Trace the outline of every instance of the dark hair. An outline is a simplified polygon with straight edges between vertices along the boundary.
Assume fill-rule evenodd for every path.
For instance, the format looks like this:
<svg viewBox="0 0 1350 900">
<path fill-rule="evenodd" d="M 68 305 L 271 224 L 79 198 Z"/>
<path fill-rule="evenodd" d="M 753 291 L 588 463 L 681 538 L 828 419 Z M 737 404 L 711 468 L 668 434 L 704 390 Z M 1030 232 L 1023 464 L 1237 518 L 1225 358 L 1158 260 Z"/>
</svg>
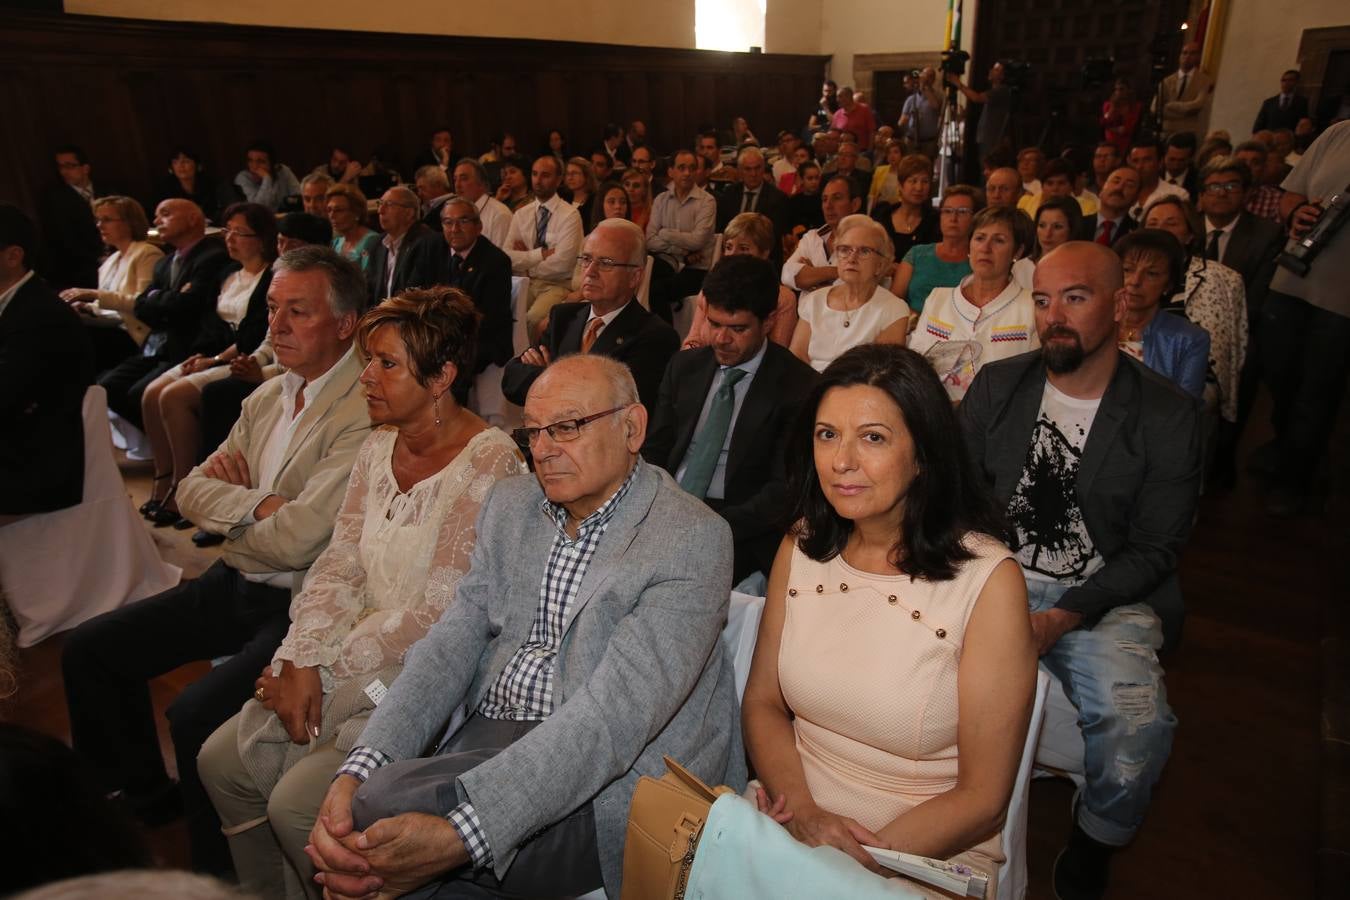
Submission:
<svg viewBox="0 0 1350 900">
<path fill-rule="evenodd" d="M 522 174 L 527 176 L 531 174 L 531 167 L 529 162 L 523 157 L 519 155 L 504 156 L 499 163 L 499 171 L 503 170 L 508 167 L 512 167 L 520 171 Z M 549 159 L 555 159 L 550 156 Z"/>
<path fill-rule="evenodd" d="M 1048 210 L 1058 211 L 1064 215 L 1068 224 L 1069 241 L 1078 239 L 1083 230 L 1083 217 L 1080 204 L 1074 197 L 1050 197 L 1040 204 L 1036 213 L 1034 224 L 1038 227 L 1042 213 Z M 1037 231 L 1036 244 L 1036 256 L 1040 256 L 1039 237 Z"/>
<path fill-rule="evenodd" d="M 1130 256 L 1158 256 L 1167 262 L 1169 285 L 1162 295 L 1160 305 L 1166 305 L 1172 297 L 1184 290 L 1187 264 L 1187 251 L 1173 233 L 1157 228 L 1142 228 L 1128 233 L 1111 247 L 1123 262 Z"/>
<path fill-rule="evenodd" d="M 612 123 L 606 123 L 602 131 L 602 139 L 608 139 L 623 136 L 623 130 L 619 125 Z"/>
<path fill-rule="evenodd" d="M 9 205 L 0 205 L 0 251 L 17 245 L 23 252 L 23 263 L 28 270 L 36 266 L 36 229 L 33 222 L 19 208 Z"/>
<path fill-rule="evenodd" d="M 1167 147 L 1195 151 L 1198 145 L 1196 134 L 1189 131 L 1181 131 L 1171 135 L 1167 141 Z"/>
<path fill-rule="evenodd" d="M 822 193 L 832 184 L 837 182 L 845 184 L 848 195 L 850 201 L 861 198 L 855 180 L 845 175 L 832 174 L 828 176 L 822 174 Z"/>
<path fill-rule="evenodd" d="M 429 380 L 439 374 L 446 363 L 453 363 L 457 370 L 454 386 L 466 388 L 474 377 L 474 366 L 481 315 L 466 292 L 459 289 L 442 286 L 428 289 L 410 288 L 378 304 L 365 313 L 357 324 L 355 340 L 363 354 L 368 354 L 369 340 L 375 331 L 385 325 L 392 325 L 405 345 L 412 373 L 419 385 L 425 386 Z"/>
<path fill-rule="evenodd" d="M 247 146 L 245 152 L 258 152 L 265 153 L 268 157 L 269 163 L 276 163 L 277 159 L 274 146 L 269 141 L 259 140 L 255 140 Z"/>
<path fill-rule="evenodd" d="M 1026 256 L 1031 250 L 1035 239 L 1035 225 L 1029 216 L 1023 211 L 1014 207 L 986 207 L 975 214 L 972 220 L 971 231 L 972 236 L 978 229 L 994 224 L 1002 225 L 1008 229 L 1013 239 L 1016 257 Z"/>
<path fill-rule="evenodd" d="M 631 204 L 626 191 L 620 183 L 609 179 L 599 186 L 595 192 L 591 205 L 590 214 L 589 230 L 593 230 L 598 224 L 606 218 L 604 210 L 604 201 L 606 197 L 612 190 L 617 189 L 624 196 L 625 212 L 625 218 L 631 220 L 632 212 Z"/>
<path fill-rule="evenodd" d="M 1160 160 L 1164 152 L 1160 143 L 1153 135 L 1137 136 L 1129 145 L 1129 151 L 1126 156 L 1135 149 L 1152 149 Z"/>
<path fill-rule="evenodd" d="M 562 144 L 562 148 L 559 152 L 564 160 L 568 159 L 571 154 L 567 151 L 567 138 L 565 132 L 557 128 L 549 128 L 544 134 L 539 151 L 540 155 L 553 155 L 554 151 L 551 149 L 550 142 L 551 137 L 555 132 L 559 135 Z"/>
<path fill-rule="evenodd" d="M 555 166 L 556 173 L 560 178 L 565 170 L 563 163 L 549 151 L 536 156 L 529 170 L 523 170 L 532 176 L 532 168 L 534 163 L 547 160 Z"/>
<path fill-rule="evenodd" d="M 301 240 L 307 244 L 328 246 L 332 239 L 331 223 L 327 219 L 303 212 L 293 212 L 285 215 L 277 222 L 277 231 L 286 237 Z"/>
<path fill-rule="evenodd" d="M 261 242 L 263 258 L 269 263 L 277 258 L 277 239 L 278 228 L 276 214 L 260 204 L 243 202 L 230 204 L 223 212 L 219 221 L 226 225 L 232 217 L 239 215 L 243 216 L 248 226 L 256 235 Z"/>
<path fill-rule="evenodd" d="M 1042 184 L 1046 180 L 1053 177 L 1066 177 L 1072 185 L 1075 175 L 1073 166 L 1066 159 L 1056 157 L 1049 160 L 1045 165 L 1042 171 L 1041 178 Z"/>
<path fill-rule="evenodd" d="M 1094 147 L 1094 155 L 1096 150 L 1105 147 L 1111 149 L 1116 157 L 1121 157 L 1118 146 L 1113 141 L 1099 141 Z"/>
<path fill-rule="evenodd" d="M 1295 76 L 1296 80 L 1301 80 L 1301 72 L 1297 69 L 1288 69 L 1283 72 L 1281 77 L 1287 75 L 1291 75 Z"/>
<path fill-rule="evenodd" d="M 835 359 L 826 369 L 805 402 L 788 441 L 790 495 L 793 499 L 792 532 L 802 553 L 822 563 L 838 555 L 846 545 L 853 524 L 837 514 L 824 495 L 815 466 L 814 441 L 816 415 L 824 395 L 833 388 L 863 385 L 879 388 L 896 404 L 912 441 L 918 472 L 905 497 L 900 533 L 892 550 L 891 563 L 909 577 L 938 581 L 954 578 L 958 564 L 974 557 L 962 541 L 972 530 L 999 537 L 1004 526 L 983 479 L 971 460 L 950 399 L 931 365 L 919 353 L 891 343 L 856 346 Z"/>
<path fill-rule="evenodd" d="M 75 155 L 78 164 L 83 165 L 88 163 L 87 156 L 80 145 L 70 144 L 64 144 L 55 148 L 53 152 L 53 158 L 58 155 L 67 154 Z"/>
<path fill-rule="evenodd" d="M 170 164 L 180 156 L 186 157 L 195 163 L 199 169 L 204 168 L 203 160 L 200 154 L 190 147 L 183 145 L 177 145 L 170 152 L 167 159 Z"/>
<path fill-rule="evenodd" d="M 747 310 L 762 322 L 777 309 L 779 293 L 779 274 L 770 262 L 748 254 L 738 254 L 721 258 L 709 272 L 703 284 L 703 293 L 708 306 L 731 313 Z"/>
</svg>

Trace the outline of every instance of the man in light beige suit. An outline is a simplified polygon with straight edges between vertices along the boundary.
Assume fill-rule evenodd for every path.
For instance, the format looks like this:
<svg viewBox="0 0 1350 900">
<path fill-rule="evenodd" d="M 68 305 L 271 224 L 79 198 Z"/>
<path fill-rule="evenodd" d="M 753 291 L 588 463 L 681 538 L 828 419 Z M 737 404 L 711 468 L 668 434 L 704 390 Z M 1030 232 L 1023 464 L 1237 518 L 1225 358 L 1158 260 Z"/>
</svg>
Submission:
<svg viewBox="0 0 1350 900">
<path fill-rule="evenodd" d="M 226 535 L 222 558 L 195 581 L 83 623 L 66 641 L 63 664 L 74 748 L 92 764 L 106 791 L 120 795 L 131 811 L 151 825 L 187 811 L 194 869 L 217 874 L 229 871 L 229 857 L 215 814 L 196 776 L 196 755 L 204 739 L 241 707 L 288 628 L 290 595 L 328 541 L 356 453 L 371 429 L 364 397 L 357 381 L 363 367 L 352 346 L 352 334 L 367 297 L 360 269 L 325 247 L 305 247 L 283 255 L 267 295 L 272 346 L 287 374 L 267 381 L 245 401 L 240 420 L 220 448 L 175 489 L 182 513 L 204 529 Z M 167 710 L 180 779 L 176 787 L 167 777 L 156 733 L 148 681 L 187 662 L 230 657 L 183 691 Z"/>
<path fill-rule="evenodd" d="M 1183 46 L 1180 54 L 1178 71 L 1167 76 L 1162 83 L 1159 97 L 1155 97 L 1155 104 L 1162 102 L 1162 131 L 1167 137 L 1180 132 L 1193 132 L 1199 139 L 1205 135 L 1214 84 L 1211 77 L 1199 68 L 1201 49 L 1198 43 L 1190 42 Z"/>
</svg>

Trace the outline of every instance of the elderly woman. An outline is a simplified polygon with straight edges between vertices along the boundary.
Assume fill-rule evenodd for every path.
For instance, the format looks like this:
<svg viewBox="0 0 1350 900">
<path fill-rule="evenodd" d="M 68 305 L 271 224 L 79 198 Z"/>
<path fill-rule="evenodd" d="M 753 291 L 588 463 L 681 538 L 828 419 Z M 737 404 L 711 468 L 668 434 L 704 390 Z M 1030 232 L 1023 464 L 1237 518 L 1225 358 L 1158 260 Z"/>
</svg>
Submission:
<svg viewBox="0 0 1350 900">
<path fill-rule="evenodd" d="M 982 364 L 1039 348 L 1031 292 L 1012 277 L 1014 263 L 1027 252 L 1029 241 L 1021 234 L 1030 222 L 1022 211 L 1006 207 L 988 207 L 974 217 L 970 247 L 971 273 L 957 287 L 935 289 L 929 296 L 909 343 L 910 347 L 930 357 L 953 401 L 959 401 Z"/>
<path fill-rule="evenodd" d="M 1216 404 L 1221 418 L 1230 424 L 1237 421 L 1239 379 L 1247 355 L 1248 335 L 1245 290 L 1241 275 L 1232 269 L 1197 252 L 1196 240 L 1204 232 L 1197 215 L 1187 203 L 1178 197 L 1161 197 L 1148 205 L 1144 217 L 1146 228 L 1160 228 L 1173 234 L 1186 251 L 1185 282 L 1180 294 L 1173 297 L 1166 308 L 1183 312 L 1185 317 L 1208 332 L 1210 339 L 1210 386 L 1206 389 L 1207 403 Z"/>
<path fill-rule="evenodd" d="M 196 415 L 203 386 L 227 376 L 230 363 L 237 357 L 252 354 L 264 340 L 268 325 L 267 294 L 272 275 L 271 264 L 277 256 L 277 232 L 275 215 L 259 204 L 233 204 L 224 211 L 226 249 L 234 264 L 225 269 L 215 313 L 233 332 L 234 342 L 213 357 L 196 353 L 158 377 L 146 387 L 141 399 L 143 424 L 153 452 L 155 476 L 150 501 L 141 509 L 145 517 L 157 524 L 186 528 L 190 523 L 181 518 L 173 496 L 175 485 L 198 463 L 201 429 Z"/>
<path fill-rule="evenodd" d="M 233 182 L 240 198 L 251 203 L 259 203 L 275 213 L 289 198 L 300 195 L 300 185 L 295 175 L 289 167 L 276 161 L 275 150 L 267 142 L 255 142 L 246 149 L 246 167 L 237 174 Z"/>
<path fill-rule="evenodd" d="M 364 225 L 368 211 L 368 200 L 359 188 L 352 184 L 336 183 L 326 193 L 326 210 L 334 235 L 331 247 L 341 255 L 359 265 L 363 272 L 369 268 L 371 254 L 380 242 L 382 236 Z"/>
<path fill-rule="evenodd" d="M 1173 382 L 1197 399 L 1203 398 L 1211 339 L 1204 329 L 1186 320 L 1184 316 L 1160 311 L 1164 303 L 1177 293 L 1184 283 L 1185 252 L 1177 239 L 1167 230 L 1145 228 L 1126 235 L 1113 248 L 1121 258 L 1124 272 L 1125 311 L 1117 326 L 1119 348 Z"/>
<path fill-rule="evenodd" d="M 793 460 L 797 523 L 782 543 L 773 567 L 741 713 L 747 751 L 761 782 L 759 805 L 806 846 L 834 846 L 875 872 L 879 869 L 861 845 L 960 861 L 995 876 L 1003 859 L 999 842 L 1033 701 L 1037 662 L 1022 572 L 999 539 L 999 517 L 966 450 L 946 392 L 921 356 L 901 347 L 875 345 L 854 348 L 830 364 L 808 401 L 786 458 Z M 904 885 L 921 896 L 938 896 L 920 884 Z"/>
<path fill-rule="evenodd" d="M 1037 209 L 1034 218 L 1036 233 L 1036 242 L 1032 258 L 1036 261 L 1055 248 L 1071 240 L 1075 240 L 1082 233 L 1084 220 L 1080 202 L 1072 197 L 1052 197 L 1043 201 Z"/>
<path fill-rule="evenodd" d="M 156 263 L 165 255 L 160 249 L 147 241 L 148 223 L 144 210 L 136 200 L 122 196 L 108 196 L 94 200 L 93 210 L 95 221 L 101 240 L 114 251 L 100 263 L 97 289 L 68 288 L 60 296 L 78 311 L 89 316 L 95 352 L 96 371 L 107 371 L 128 357 L 138 353 L 151 329 L 133 315 L 135 298 L 150 285 Z"/>
<path fill-rule="evenodd" d="M 877 166 L 873 173 L 868 197 L 870 209 L 881 203 L 894 204 L 900 200 L 900 182 L 898 176 L 900 164 L 904 156 L 903 142 L 892 140 L 885 147 L 885 163 Z"/>
<path fill-rule="evenodd" d="M 371 684 L 392 685 L 409 647 L 425 634 L 452 601 L 459 578 L 469 569 L 477 512 L 495 482 L 526 470 L 510 438 L 455 402 L 452 385 L 472 373 L 479 316 L 468 296 L 457 289 L 409 290 L 366 313 L 357 329 L 357 343 L 369 361 L 361 377 L 374 430 L 358 454 L 329 545 L 316 561 L 291 607 L 291 628 L 257 683 L 255 698 L 205 742 L 199 758 L 201 778 L 222 820 L 242 887 L 258 896 L 299 898 L 318 891 L 304 847 L 327 787 L 375 705 L 365 690 Z"/>
<path fill-rule="evenodd" d="M 741 213 L 730 220 L 722 235 L 722 257 L 749 255 L 765 260 L 769 260 L 773 249 L 773 222 L 760 213 Z M 790 345 L 798 321 L 796 293 L 780 283 L 777 308 L 772 314 L 773 324 L 768 336 L 770 340 L 785 347 Z M 689 332 L 681 349 L 691 349 L 707 345 L 711 339 L 711 331 L 707 321 L 707 303 L 701 292 L 698 297 Z"/>
<path fill-rule="evenodd" d="M 945 190 L 939 213 L 939 226 L 942 237 L 937 243 L 917 245 L 911 249 L 897 266 L 891 287 L 892 293 L 906 300 L 914 313 L 921 313 L 928 297 L 934 289 L 957 286 L 970 272 L 970 238 L 974 216 L 983 206 L 983 198 L 978 189 L 964 185 L 952 185 Z"/>
<path fill-rule="evenodd" d="M 584 221 L 597 187 L 597 182 L 590 161 L 581 157 L 574 157 L 566 161 L 564 176 L 564 185 L 571 197 L 571 204 L 583 217 Z"/>
<path fill-rule="evenodd" d="M 631 167 L 623 173 L 622 186 L 627 195 L 629 213 L 626 217 L 645 230 L 650 219 L 652 199 L 650 179 L 648 174 L 637 168 Z"/>
<path fill-rule="evenodd" d="M 902 158 L 894 170 L 899 190 L 899 199 L 893 203 L 879 203 L 872 209 L 871 216 L 885 228 L 898 257 L 902 259 L 907 252 L 917 245 L 936 242 L 941 236 L 937 213 L 931 205 L 932 161 L 922 154 L 912 154 Z"/>
<path fill-rule="evenodd" d="M 866 216 L 855 214 L 842 218 L 835 230 L 834 258 L 837 262 L 839 282 L 802 294 L 798 306 L 798 320 L 790 344 L 791 352 L 818 371 L 823 371 L 833 360 L 852 347 L 872 342 L 904 344 L 908 330 L 909 309 L 904 302 L 878 283 L 892 263 L 894 251 L 884 228 Z"/>
</svg>

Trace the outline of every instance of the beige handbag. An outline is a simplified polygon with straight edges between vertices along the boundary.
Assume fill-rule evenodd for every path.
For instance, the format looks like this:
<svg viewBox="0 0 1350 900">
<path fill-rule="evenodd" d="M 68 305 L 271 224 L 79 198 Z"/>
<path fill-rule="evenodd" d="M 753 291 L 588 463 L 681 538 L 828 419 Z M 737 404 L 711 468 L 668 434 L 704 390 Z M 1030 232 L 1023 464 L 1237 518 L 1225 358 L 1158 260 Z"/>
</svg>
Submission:
<svg viewBox="0 0 1350 900">
<path fill-rule="evenodd" d="M 669 771 L 660 779 L 644 776 L 639 779 L 632 799 L 626 833 L 621 900 L 682 900 L 701 832 L 712 804 L 720 795 L 735 793 L 731 788 L 724 786 L 712 788 L 669 757 L 663 757 Z"/>
</svg>

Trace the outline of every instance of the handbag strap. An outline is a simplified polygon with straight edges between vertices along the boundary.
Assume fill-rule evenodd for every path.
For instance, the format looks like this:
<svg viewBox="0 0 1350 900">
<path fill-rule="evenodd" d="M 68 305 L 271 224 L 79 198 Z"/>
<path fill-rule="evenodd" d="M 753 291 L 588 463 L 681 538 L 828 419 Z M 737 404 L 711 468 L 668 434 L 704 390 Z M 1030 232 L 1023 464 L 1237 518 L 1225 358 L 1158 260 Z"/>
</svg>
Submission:
<svg viewBox="0 0 1350 900">
<path fill-rule="evenodd" d="M 675 776 L 676 780 L 710 803 L 714 802 L 719 796 L 728 793 L 734 793 L 731 788 L 724 786 L 713 788 L 708 785 L 701 779 L 668 756 L 662 756 L 670 775 Z"/>
</svg>

